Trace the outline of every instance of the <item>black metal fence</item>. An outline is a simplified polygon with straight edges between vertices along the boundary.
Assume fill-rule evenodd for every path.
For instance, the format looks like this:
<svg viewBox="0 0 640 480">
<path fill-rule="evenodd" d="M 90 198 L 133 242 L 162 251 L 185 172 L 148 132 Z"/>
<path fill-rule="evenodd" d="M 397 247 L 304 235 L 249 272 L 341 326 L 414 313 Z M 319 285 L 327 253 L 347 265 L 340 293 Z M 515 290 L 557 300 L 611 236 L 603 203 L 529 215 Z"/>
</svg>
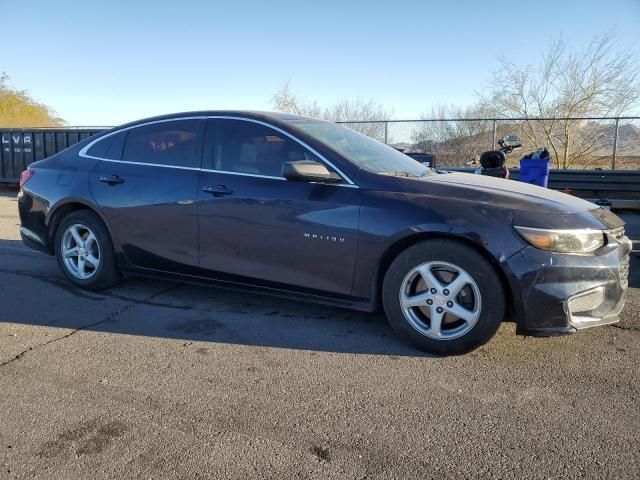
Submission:
<svg viewBox="0 0 640 480">
<path fill-rule="evenodd" d="M 92 127 L 70 127 L 64 128 L 4 129 L 0 129 L 0 183 L 16 183 L 22 171 L 26 169 L 29 164 L 52 155 L 76 143 L 104 130 L 104 128 Z"/>
</svg>

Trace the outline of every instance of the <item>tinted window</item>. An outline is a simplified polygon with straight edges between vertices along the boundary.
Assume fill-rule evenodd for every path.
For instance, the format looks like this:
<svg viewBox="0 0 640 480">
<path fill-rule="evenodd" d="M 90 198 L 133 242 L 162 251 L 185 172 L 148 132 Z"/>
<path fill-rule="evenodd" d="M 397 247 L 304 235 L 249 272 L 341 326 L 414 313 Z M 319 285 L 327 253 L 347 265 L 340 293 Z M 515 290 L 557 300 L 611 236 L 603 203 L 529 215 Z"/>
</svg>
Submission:
<svg viewBox="0 0 640 480">
<path fill-rule="evenodd" d="M 122 153 L 127 132 L 124 131 L 116 133 L 98 141 L 87 151 L 87 155 L 107 159 L 120 160 L 122 157 Z"/>
<path fill-rule="evenodd" d="M 204 167 L 210 169 L 266 176 L 281 177 L 283 165 L 286 161 L 303 160 L 309 160 L 320 161 L 317 157 L 298 143 L 285 135 L 273 129 L 257 123 L 239 120 L 214 120 L 209 122 L 205 139 L 204 156 Z"/>
<path fill-rule="evenodd" d="M 187 167 L 198 167 L 195 157 L 200 121 L 196 120 L 177 120 L 168 122 L 162 122 L 135 128 L 129 129 L 124 148 L 123 160 L 134 162 Z"/>
</svg>

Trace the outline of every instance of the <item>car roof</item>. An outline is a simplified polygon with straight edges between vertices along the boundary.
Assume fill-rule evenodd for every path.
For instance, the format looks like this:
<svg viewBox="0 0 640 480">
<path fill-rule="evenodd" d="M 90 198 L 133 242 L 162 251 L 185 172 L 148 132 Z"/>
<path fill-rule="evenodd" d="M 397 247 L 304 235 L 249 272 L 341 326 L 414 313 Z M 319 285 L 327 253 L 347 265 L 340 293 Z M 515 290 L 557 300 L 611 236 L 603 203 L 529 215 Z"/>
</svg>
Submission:
<svg viewBox="0 0 640 480">
<path fill-rule="evenodd" d="M 115 127 L 115 129 L 119 129 L 123 127 L 129 127 L 145 123 L 163 120 L 177 119 L 189 117 L 218 116 L 233 116 L 278 123 L 286 123 L 289 121 L 296 121 L 308 119 L 313 120 L 319 120 L 312 117 L 308 117 L 279 112 L 260 111 L 248 110 L 204 110 L 202 111 L 194 111 L 174 113 L 140 119 Z"/>
</svg>

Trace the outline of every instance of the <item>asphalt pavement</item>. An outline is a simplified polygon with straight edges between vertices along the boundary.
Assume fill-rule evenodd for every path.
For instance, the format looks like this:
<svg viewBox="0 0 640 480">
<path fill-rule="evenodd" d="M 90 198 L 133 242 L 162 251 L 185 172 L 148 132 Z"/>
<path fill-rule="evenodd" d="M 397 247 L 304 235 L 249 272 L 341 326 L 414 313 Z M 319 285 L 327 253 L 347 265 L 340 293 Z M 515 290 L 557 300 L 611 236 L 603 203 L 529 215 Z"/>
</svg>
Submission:
<svg viewBox="0 0 640 480">
<path fill-rule="evenodd" d="M 465 356 L 443 358 L 427 356 L 398 340 L 382 316 L 261 296 L 133 277 L 107 292 L 87 293 L 68 285 L 53 258 L 25 248 L 19 239 L 15 191 L 0 189 L 0 478 L 83 479 L 130 478 L 277 478 L 519 478 L 637 478 L 640 474 L 640 260 L 633 255 L 627 304 L 619 324 L 590 330 L 566 337 L 541 339 L 515 336 L 515 325 L 506 322 L 489 344 Z M 624 214 L 631 238 L 640 240 L 640 215 Z"/>
</svg>

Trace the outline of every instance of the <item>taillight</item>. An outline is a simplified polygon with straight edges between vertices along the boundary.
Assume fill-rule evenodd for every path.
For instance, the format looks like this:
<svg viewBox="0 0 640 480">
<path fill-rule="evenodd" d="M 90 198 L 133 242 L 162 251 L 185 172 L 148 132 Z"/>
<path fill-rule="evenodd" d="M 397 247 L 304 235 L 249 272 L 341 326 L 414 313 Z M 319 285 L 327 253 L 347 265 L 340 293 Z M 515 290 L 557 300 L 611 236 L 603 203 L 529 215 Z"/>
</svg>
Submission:
<svg viewBox="0 0 640 480">
<path fill-rule="evenodd" d="M 21 189 L 35 174 L 35 171 L 28 169 L 22 172 L 20 176 L 19 185 Z"/>
</svg>

